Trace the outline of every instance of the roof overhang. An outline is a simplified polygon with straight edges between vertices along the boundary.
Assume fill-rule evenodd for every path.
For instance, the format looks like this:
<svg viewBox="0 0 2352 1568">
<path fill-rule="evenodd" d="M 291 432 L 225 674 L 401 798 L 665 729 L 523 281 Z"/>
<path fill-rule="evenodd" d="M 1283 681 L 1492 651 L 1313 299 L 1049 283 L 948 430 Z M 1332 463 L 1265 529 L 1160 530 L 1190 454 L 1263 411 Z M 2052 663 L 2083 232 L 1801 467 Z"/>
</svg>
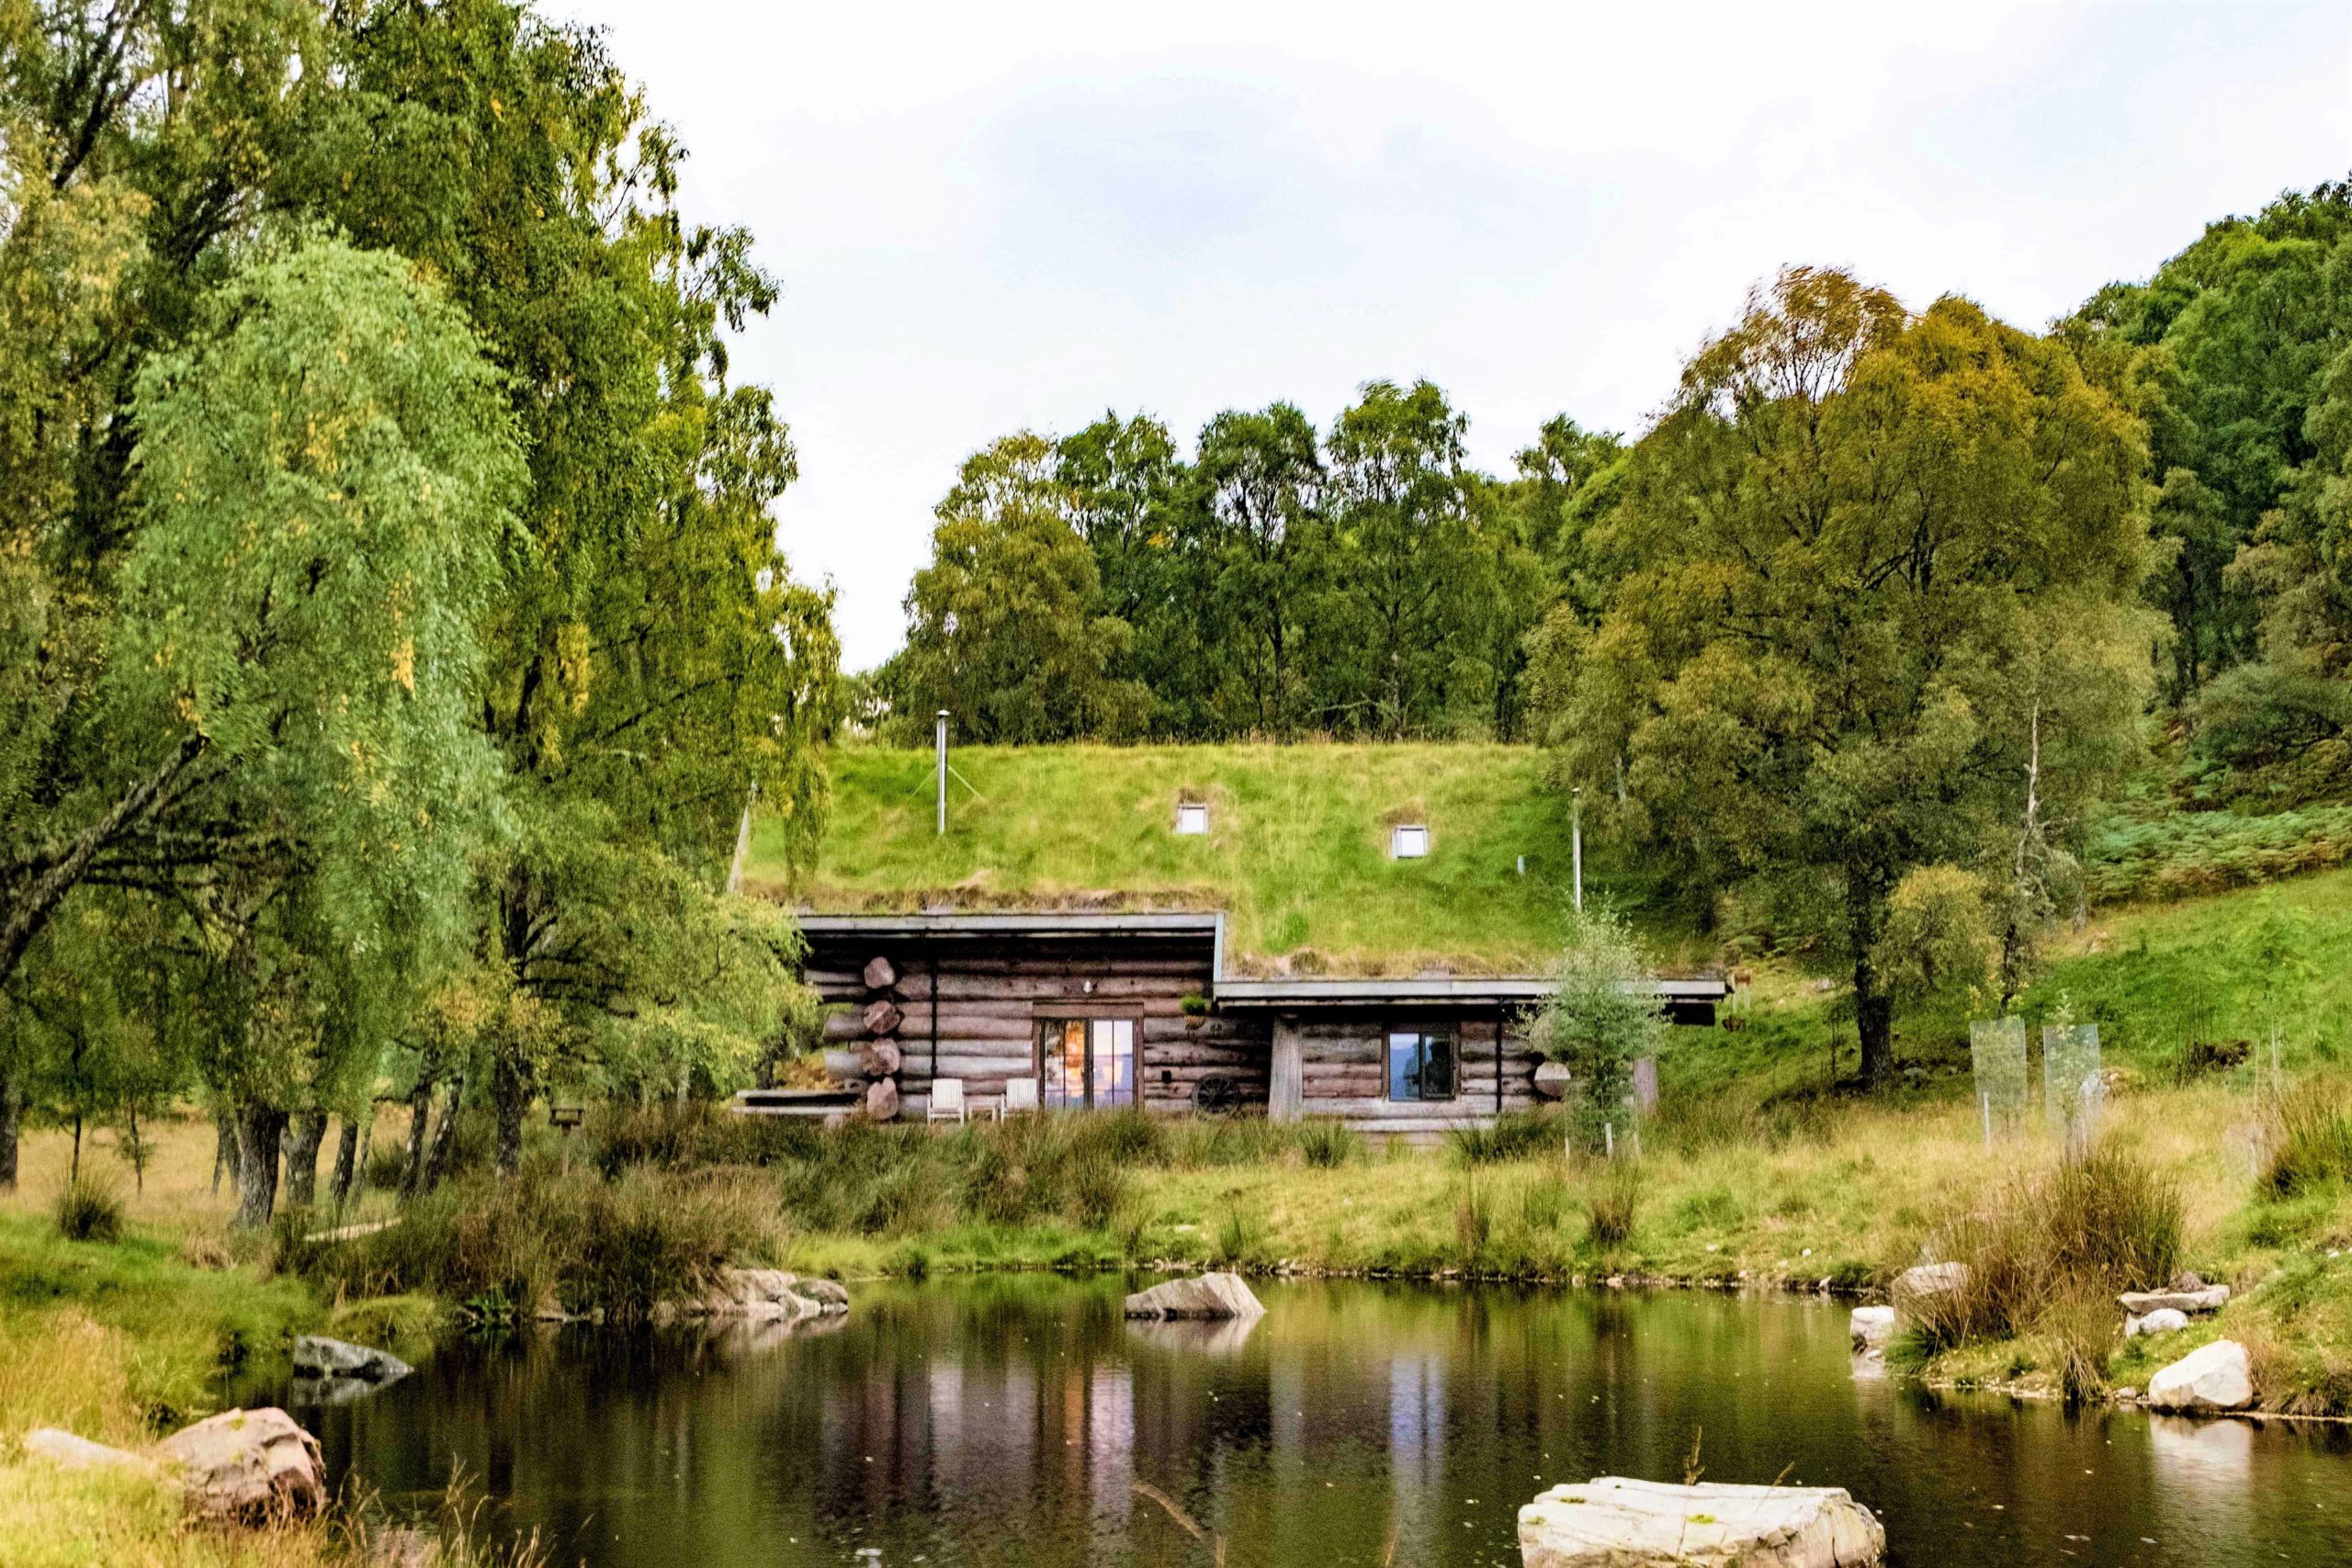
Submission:
<svg viewBox="0 0 2352 1568">
<path fill-rule="evenodd" d="M 1297 1010 L 1329 1008 L 1414 1006 L 1477 1007 L 1536 1005 L 1554 994 L 1555 982 L 1540 976 L 1434 976 L 1406 979 L 1294 978 L 1261 980 L 1221 980 L 1213 998 L 1217 1009 L 1242 1010 Z M 1632 983 L 1623 987 L 1630 992 L 1653 994 L 1668 1004 L 1718 1001 L 1729 994 L 1728 983 L 1718 978 L 1660 981 L 1645 986 Z"/>
<path fill-rule="evenodd" d="M 1102 912 L 1031 913 L 957 913 L 801 914 L 796 919 L 802 933 L 811 936 L 943 937 L 950 936 L 1109 937 L 1198 937 L 1216 942 L 1221 937 L 1223 915 L 1213 912 L 1105 913 Z"/>
</svg>

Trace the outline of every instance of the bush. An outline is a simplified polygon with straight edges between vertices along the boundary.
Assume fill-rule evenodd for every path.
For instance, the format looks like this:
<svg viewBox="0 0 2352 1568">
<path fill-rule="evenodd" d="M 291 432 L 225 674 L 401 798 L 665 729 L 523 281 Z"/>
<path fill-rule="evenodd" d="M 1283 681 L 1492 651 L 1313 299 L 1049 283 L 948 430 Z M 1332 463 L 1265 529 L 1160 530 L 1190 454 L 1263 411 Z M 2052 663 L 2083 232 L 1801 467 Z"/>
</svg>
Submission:
<svg viewBox="0 0 2352 1568">
<path fill-rule="evenodd" d="M 1588 1237 L 1593 1247 L 1605 1251 L 1625 1245 L 1633 1235 L 1645 1177 L 1638 1160 L 1621 1159 L 1609 1162 L 1587 1195 Z"/>
<path fill-rule="evenodd" d="M 113 1242 L 120 1238 L 124 1215 L 119 1191 L 95 1176 L 85 1172 L 72 1179 L 58 1192 L 51 1208 L 60 1235 L 71 1241 Z"/>
<path fill-rule="evenodd" d="M 2342 1090 L 2332 1086 L 2310 1085 L 2276 1096 L 2267 1108 L 2271 1129 L 2271 1148 L 2262 1174 L 2263 1188 L 2274 1198 L 2290 1198 L 2332 1182 L 2352 1181 L 2352 1107 L 2347 1107 Z"/>
<path fill-rule="evenodd" d="M 278 1233 L 280 1264 L 300 1268 L 350 1295 L 430 1293 L 464 1303 L 481 1316 L 525 1314 L 550 1302 L 576 1314 L 598 1310 L 624 1322 L 642 1319 L 657 1301 L 691 1297 L 707 1289 L 729 1262 L 773 1261 L 785 1241 L 783 1221 L 769 1183 L 741 1170 L 674 1176 L 639 1169 L 607 1182 L 590 1170 L 535 1160 L 509 1179 L 466 1176 L 409 1203 L 397 1225 L 334 1246 L 306 1244 L 292 1230 Z"/>
<path fill-rule="evenodd" d="M 1335 1118 L 1316 1118 L 1300 1122 L 1297 1133 L 1298 1146 L 1307 1166 L 1318 1168 L 1337 1168 L 1351 1163 L 1363 1150 L 1364 1144 L 1362 1135 Z"/>
<path fill-rule="evenodd" d="M 2011 1182 L 1984 1208 L 1947 1222 L 1934 1248 L 1939 1256 L 1968 1266 L 1962 1286 L 1911 1303 L 1917 1351 L 1924 1356 L 1975 1340 L 2010 1338 L 2040 1328 L 2076 1353 L 2097 1338 L 2086 1328 L 2089 1301 L 2112 1318 L 2115 1294 L 2163 1286 L 2178 1264 L 2184 1213 L 2177 1187 L 2143 1162 L 2113 1151 L 2102 1151 L 2039 1177 Z M 2069 1372 L 2062 1363 L 2062 1373 L 2088 1388 L 2081 1369 Z"/>
<path fill-rule="evenodd" d="M 1559 1114 L 1528 1111 L 1512 1111 L 1498 1115 L 1488 1126 L 1465 1125 L 1449 1130 L 1446 1139 L 1453 1157 L 1465 1168 L 1533 1158 L 1562 1145 L 1566 1132 Z"/>
</svg>

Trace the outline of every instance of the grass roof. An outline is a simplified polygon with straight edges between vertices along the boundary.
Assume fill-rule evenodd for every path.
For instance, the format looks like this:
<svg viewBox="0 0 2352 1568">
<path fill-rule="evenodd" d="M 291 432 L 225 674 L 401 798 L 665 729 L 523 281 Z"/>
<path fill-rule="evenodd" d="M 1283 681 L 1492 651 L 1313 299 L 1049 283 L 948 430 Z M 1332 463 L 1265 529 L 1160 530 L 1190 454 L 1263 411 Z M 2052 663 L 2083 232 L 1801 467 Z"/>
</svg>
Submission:
<svg viewBox="0 0 2352 1568">
<path fill-rule="evenodd" d="M 1544 781 L 1541 754 L 1525 747 L 1435 744 L 973 748 L 954 751 L 948 833 L 935 835 L 932 753 L 857 747 L 833 757 L 833 811 L 818 867 L 789 887 L 773 823 L 756 830 L 746 886 L 826 912 L 1034 908 L 1220 909 L 1227 913 L 1228 967 L 1257 972 L 1408 975 L 1438 967 L 1465 974 L 1543 972 L 1556 953 L 1571 874 L 1567 803 Z M 1404 822 L 1429 828 L 1429 855 L 1416 862 L 1390 858 L 1391 829 Z M 1175 832 L 1179 805 L 1206 803 L 1210 831 L 1197 838 Z"/>
</svg>

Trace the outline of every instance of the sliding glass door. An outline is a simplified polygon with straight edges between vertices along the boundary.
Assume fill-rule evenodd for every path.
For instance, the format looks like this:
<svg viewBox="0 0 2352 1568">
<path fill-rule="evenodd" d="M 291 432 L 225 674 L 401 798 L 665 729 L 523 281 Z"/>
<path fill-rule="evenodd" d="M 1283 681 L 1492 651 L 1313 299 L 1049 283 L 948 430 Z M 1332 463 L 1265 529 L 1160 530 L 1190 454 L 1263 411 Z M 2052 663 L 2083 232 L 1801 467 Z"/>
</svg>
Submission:
<svg viewBox="0 0 2352 1568">
<path fill-rule="evenodd" d="M 1133 1105 L 1136 1093 L 1136 1022 L 1128 1018 L 1049 1020 L 1041 1024 L 1039 1060 L 1041 1104 L 1049 1109 L 1098 1109 Z"/>
</svg>

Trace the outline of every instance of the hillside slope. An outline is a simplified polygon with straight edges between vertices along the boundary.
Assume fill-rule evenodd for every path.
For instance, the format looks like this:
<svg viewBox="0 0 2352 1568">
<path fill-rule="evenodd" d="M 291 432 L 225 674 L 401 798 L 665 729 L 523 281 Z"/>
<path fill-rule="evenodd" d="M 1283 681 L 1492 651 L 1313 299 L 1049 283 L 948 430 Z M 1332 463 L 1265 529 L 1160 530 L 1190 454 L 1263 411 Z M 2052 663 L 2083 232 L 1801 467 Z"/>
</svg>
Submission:
<svg viewBox="0 0 2352 1568">
<path fill-rule="evenodd" d="M 948 834 L 935 836 L 930 752 L 847 748 L 833 758 L 834 810 L 818 868 L 800 886 L 786 888 L 773 826 L 757 832 L 747 883 L 803 908 L 844 910 L 1035 907 L 1226 909 L 1232 962 L 1245 967 L 1396 975 L 1439 965 L 1464 973 L 1543 970 L 1556 950 L 1572 859 L 1566 803 L 1543 782 L 1541 754 L 1529 748 L 1466 744 L 974 748 L 955 752 Z M 1430 852 L 1419 862 L 1389 859 L 1390 829 L 1403 821 L 1428 825 Z M 1173 832 L 1179 801 L 1206 801 L 1211 830 L 1203 838 Z"/>
</svg>

